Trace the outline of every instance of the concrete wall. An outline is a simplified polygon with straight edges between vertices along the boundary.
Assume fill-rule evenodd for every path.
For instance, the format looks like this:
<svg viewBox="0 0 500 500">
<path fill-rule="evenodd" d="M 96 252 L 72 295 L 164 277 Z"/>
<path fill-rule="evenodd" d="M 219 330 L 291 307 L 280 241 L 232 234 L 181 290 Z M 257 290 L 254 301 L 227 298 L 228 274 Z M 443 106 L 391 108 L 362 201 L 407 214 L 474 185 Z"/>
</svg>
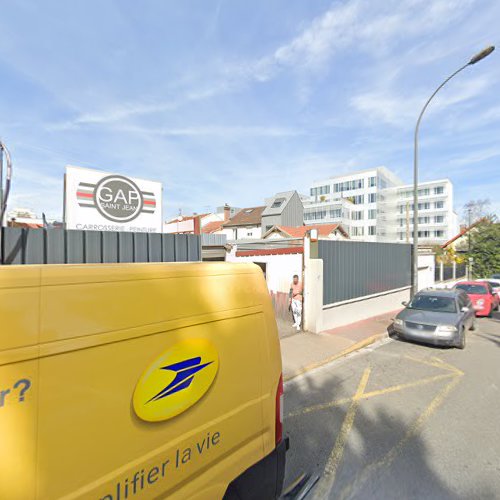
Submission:
<svg viewBox="0 0 500 500">
<path fill-rule="evenodd" d="M 281 255 L 261 255 L 238 257 L 236 255 L 236 250 L 233 246 L 233 250 L 226 256 L 226 261 L 235 262 L 252 262 L 260 264 L 265 264 L 267 285 L 274 304 L 276 315 L 284 319 L 290 319 L 290 313 L 288 310 L 288 296 L 291 282 L 294 274 L 302 276 L 302 253 Z"/>
<path fill-rule="evenodd" d="M 424 254 L 418 256 L 418 289 L 421 290 L 427 288 L 433 287 L 435 284 L 435 254 Z"/>
<path fill-rule="evenodd" d="M 376 296 L 353 300 L 344 304 L 340 303 L 329 307 L 323 308 L 322 314 L 321 331 L 341 326 L 382 314 L 394 311 L 403 307 L 401 303 L 410 299 L 410 286 L 401 290 L 390 292 L 386 292 Z"/>
</svg>

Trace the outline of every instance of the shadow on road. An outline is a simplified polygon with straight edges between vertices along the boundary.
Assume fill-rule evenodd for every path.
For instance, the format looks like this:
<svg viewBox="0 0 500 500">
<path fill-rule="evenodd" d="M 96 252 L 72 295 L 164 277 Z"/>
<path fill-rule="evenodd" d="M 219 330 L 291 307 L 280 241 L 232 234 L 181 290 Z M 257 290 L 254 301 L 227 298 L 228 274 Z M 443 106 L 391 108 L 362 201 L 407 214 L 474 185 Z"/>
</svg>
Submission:
<svg viewBox="0 0 500 500">
<path fill-rule="evenodd" d="M 345 441 L 340 458 L 335 459 L 336 468 L 335 479 L 329 498 L 342 499 L 383 499 L 422 498 L 445 499 L 470 498 L 496 498 L 496 493 L 484 485 L 471 484 L 468 491 L 454 489 L 454 485 L 447 482 L 442 469 L 440 475 L 431 464 L 432 458 L 436 464 L 435 447 L 431 451 L 420 433 L 425 426 L 415 427 L 418 413 L 410 418 L 405 418 L 405 411 L 394 407 L 394 401 L 379 399 L 376 404 L 365 405 L 366 401 L 360 402 Z M 285 432 L 290 436 L 291 448 L 287 456 L 286 486 L 304 472 L 318 473 L 323 478 L 325 468 L 349 411 L 350 402 L 332 407 L 301 413 L 311 405 L 324 403 L 348 395 L 352 396 L 359 379 L 359 374 L 354 375 L 350 369 L 344 374 L 330 374 L 326 377 L 308 376 L 287 386 L 285 397 Z M 464 472 L 468 474 L 468 464 L 461 464 Z M 290 408 L 286 403 L 290 394 Z"/>
</svg>

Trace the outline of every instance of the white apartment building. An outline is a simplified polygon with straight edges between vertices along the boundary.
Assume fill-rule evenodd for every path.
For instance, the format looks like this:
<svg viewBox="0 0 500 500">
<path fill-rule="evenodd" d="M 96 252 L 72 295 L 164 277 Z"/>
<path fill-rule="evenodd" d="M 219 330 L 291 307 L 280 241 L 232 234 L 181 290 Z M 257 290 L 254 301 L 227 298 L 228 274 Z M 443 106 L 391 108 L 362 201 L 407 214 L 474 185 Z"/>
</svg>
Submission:
<svg viewBox="0 0 500 500">
<path fill-rule="evenodd" d="M 390 170 L 382 166 L 371 169 L 357 171 L 350 174 L 332 177 L 325 180 L 314 182 L 310 190 L 310 198 L 304 202 L 304 224 L 333 223 L 340 223 L 349 233 L 352 239 L 368 241 L 407 241 L 407 233 L 411 243 L 413 209 L 412 200 L 412 185 L 406 185 Z M 436 244 L 448 241 L 458 230 L 457 218 L 453 210 L 453 185 L 448 179 L 419 183 L 419 234 L 421 244 Z"/>
<path fill-rule="evenodd" d="M 453 208 L 453 184 L 447 178 L 439 180 L 419 183 L 418 196 L 418 234 L 419 240 L 423 245 L 427 242 L 432 244 L 446 242 L 459 232 L 458 218 Z M 413 241 L 413 184 L 397 187 L 397 210 L 396 227 L 387 227 L 388 235 L 400 241 Z"/>
<path fill-rule="evenodd" d="M 304 224 L 319 223 L 340 223 L 349 233 L 351 238 L 369 241 L 377 241 L 377 219 L 379 215 L 379 206 L 385 190 L 402 184 L 401 180 L 385 167 L 377 167 L 372 169 L 357 171 L 347 175 L 337 176 L 321 181 L 314 182 L 310 190 L 310 199 L 304 203 Z"/>
</svg>

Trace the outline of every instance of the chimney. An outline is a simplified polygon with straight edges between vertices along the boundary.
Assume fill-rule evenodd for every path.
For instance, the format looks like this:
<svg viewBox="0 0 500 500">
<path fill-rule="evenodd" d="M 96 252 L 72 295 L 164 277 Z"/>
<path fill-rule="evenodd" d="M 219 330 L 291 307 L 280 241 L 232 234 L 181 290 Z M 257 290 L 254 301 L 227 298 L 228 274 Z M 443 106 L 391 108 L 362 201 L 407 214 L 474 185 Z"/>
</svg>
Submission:
<svg viewBox="0 0 500 500">
<path fill-rule="evenodd" d="M 194 224 L 193 227 L 194 231 L 192 232 L 197 235 L 201 234 L 201 223 L 200 216 L 198 215 L 196 215 L 193 220 Z"/>
<path fill-rule="evenodd" d="M 227 222 L 229 220 L 230 216 L 230 206 L 226 203 L 224 206 L 224 222 Z"/>
</svg>

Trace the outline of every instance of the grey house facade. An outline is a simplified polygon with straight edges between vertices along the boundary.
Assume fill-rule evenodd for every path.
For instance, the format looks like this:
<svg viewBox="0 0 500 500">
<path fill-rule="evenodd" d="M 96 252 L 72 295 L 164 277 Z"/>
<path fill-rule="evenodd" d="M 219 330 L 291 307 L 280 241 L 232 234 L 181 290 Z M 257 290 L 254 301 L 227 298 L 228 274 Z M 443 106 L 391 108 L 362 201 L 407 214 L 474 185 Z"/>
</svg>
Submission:
<svg viewBox="0 0 500 500">
<path fill-rule="evenodd" d="M 302 201 L 297 191 L 286 191 L 288 192 L 277 193 L 274 197 L 266 199 L 266 206 L 262 214 L 262 236 L 274 226 L 278 225 L 287 226 L 302 226 L 304 222 L 304 210 Z"/>
</svg>

